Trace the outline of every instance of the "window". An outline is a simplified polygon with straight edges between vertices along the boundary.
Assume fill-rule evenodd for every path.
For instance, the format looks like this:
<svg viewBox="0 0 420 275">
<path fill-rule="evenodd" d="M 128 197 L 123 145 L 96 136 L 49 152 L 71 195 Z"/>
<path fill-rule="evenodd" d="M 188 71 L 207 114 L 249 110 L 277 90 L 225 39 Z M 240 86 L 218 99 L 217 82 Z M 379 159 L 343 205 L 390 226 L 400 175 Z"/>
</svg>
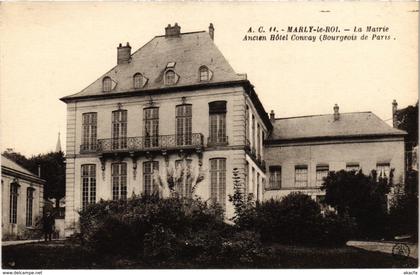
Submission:
<svg viewBox="0 0 420 275">
<path fill-rule="evenodd" d="M 210 159 L 210 187 L 211 201 L 219 203 L 225 210 L 226 202 L 226 159 L 222 158 L 217 158 L 215 159 Z"/>
<path fill-rule="evenodd" d="M 260 148 L 260 126 L 257 122 L 257 142 L 256 146 L 257 156 L 259 160 L 261 156 L 260 155 L 260 151 L 261 153 Z"/>
<path fill-rule="evenodd" d="M 298 165 L 296 166 L 295 167 L 295 187 L 307 187 L 308 183 L 308 170 L 307 165 Z"/>
<path fill-rule="evenodd" d="M 321 186 L 323 184 L 324 180 L 328 175 L 329 171 L 329 165 L 323 165 L 321 164 L 316 166 L 316 184 L 317 186 Z"/>
<path fill-rule="evenodd" d="M 209 70 L 206 66 L 202 66 L 199 68 L 200 80 L 201 81 L 206 81 L 210 80 L 210 75 Z"/>
<path fill-rule="evenodd" d="M 112 90 L 112 81 L 110 77 L 107 77 L 103 78 L 103 90 L 104 92 L 108 92 Z"/>
<path fill-rule="evenodd" d="M 346 166 L 346 171 L 350 172 L 351 171 L 359 171 L 360 169 L 360 167 L 358 163 L 347 163 Z"/>
<path fill-rule="evenodd" d="M 252 117 L 252 129 L 251 133 L 252 137 L 252 148 L 255 155 L 255 118 L 253 114 Z"/>
<path fill-rule="evenodd" d="M 139 89 L 143 87 L 143 78 L 142 74 L 138 73 L 136 73 L 133 77 L 133 86 L 135 89 Z"/>
<path fill-rule="evenodd" d="M 18 198 L 18 194 L 19 186 L 17 182 L 12 182 L 10 186 L 10 220 L 9 220 L 11 224 L 16 224 L 17 222 L 17 212 Z"/>
<path fill-rule="evenodd" d="M 127 164 L 123 162 L 121 163 L 114 163 L 111 165 L 112 183 L 112 196 L 113 200 L 126 199 L 127 197 Z"/>
<path fill-rule="evenodd" d="M 267 189 L 270 190 L 277 190 L 281 189 L 281 166 L 270 166 L 269 169 L 270 174 L 269 181 L 269 185 Z"/>
<path fill-rule="evenodd" d="M 114 150 L 117 149 L 126 149 L 127 147 L 127 110 L 118 110 L 112 112 L 112 145 Z"/>
<path fill-rule="evenodd" d="M 209 103 L 209 115 L 210 119 L 209 128 L 209 140 L 208 145 L 227 144 L 226 127 L 226 101 L 216 101 Z"/>
<path fill-rule="evenodd" d="M 160 144 L 158 143 L 159 135 L 159 108 L 154 107 L 152 108 L 148 108 L 144 109 L 144 125 L 145 147 L 156 147 Z"/>
<path fill-rule="evenodd" d="M 389 179 L 390 175 L 390 163 L 378 163 L 376 167 L 377 175 L 379 177 L 385 178 Z"/>
<path fill-rule="evenodd" d="M 34 189 L 30 187 L 28 188 L 27 188 L 26 207 L 26 225 L 27 227 L 31 227 L 33 223 L 33 197 Z"/>
<path fill-rule="evenodd" d="M 174 71 L 172 70 L 168 70 L 167 72 L 166 70 L 165 77 L 165 84 L 168 85 L 172 85 L 176 83 L 176 75 Z"/>
<path fill-rule="evenodd" d="M 257 171 L 257 187 L 256 194 L 257 192 L 256 198 L 258 202 L 260 199 L 260 175 Z"/>
<path fill-rule="evenodd" d="M 182 175 L 182 178 L 179 186 L 177 191 L 181 196 L 186 197 L 191 197 L 192 181 L 191 168 L 192 170 L 192 162 L 191 158 L 186 160 L 177 160 L 175 161 L 175 165 L 177 173 L 178 174 Z"/>
<path fill-rule="evenodd" d="M 192 143 L 192 105 L 188 105 L 184 104 L 185 105 L 180 105 L 176 106 L 176 135 L 177 145 L 191 145 Z"/>
<path fill-rule="evenodd" d="M 255 191 L 255 169 L 256 168 L 252 167 L 252 175 L 251 173 L 252 180 L 251 178 L 252 182 L 252 192 L 254 195 Z"/>
<path fill-rule="evenodd" d="M 245 130 L 246 144 L 248 147 L 249 143 L 249 126 L 250 128 L 249 121 L 249 107 L 250 106 L 246 105 L 245 114 Z"/>
<path fill-rule="evenodd" d="M 143 176 L 144 188 L 144 192 L 146 195 L 150 195 L 155 193 L 159 191 L 157 184 L 154 177 L 154 173 L 159 170 L 159 163 L 156 161 L 149 161 L 143 163 Z"/>
<path fill-rule="evenodd" d="M 81 149 L 85 151 L 92 151 L 96 150 L 97 128 L 97 113 L 84 113 L 82 116 L 82 126 L 83 130 L 82 139 L 82 144 Z"/>
<path fill-rule="evenodd" d="M 91 204 L 96 202 L 96 165 L 94 164 L 85 164 L 81 166 L 82 194 L 82 209 L 86 208 L 88 204 Z"/>
<path fill-rule="evenodd" d="M 244 196 L 245 200 L 246 200 L 248 196 L 247 196 L 249 188 L 249 165 L 248 161 L 245 161 L 245 168 L 244 175 L 245 173 L 245 178 L 244 183 L 245 181 L 244 192 Z"/>
</svg>

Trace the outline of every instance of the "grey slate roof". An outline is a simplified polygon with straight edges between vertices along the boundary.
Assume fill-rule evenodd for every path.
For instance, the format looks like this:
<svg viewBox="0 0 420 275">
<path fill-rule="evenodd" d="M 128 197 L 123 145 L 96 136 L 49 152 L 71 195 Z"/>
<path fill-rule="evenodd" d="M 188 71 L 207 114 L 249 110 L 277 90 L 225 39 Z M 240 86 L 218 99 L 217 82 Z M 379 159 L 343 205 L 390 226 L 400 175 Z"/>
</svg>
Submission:
<svg viewBox="0 0 420 275">
<path fill-rule="evenodd" d="M 338 121 L 334 121 L 334 115 L 332 114 L 318 115 L 286 118 L 278 118 L 273 125 L 273 130 L 269 138 L 271 140 L 287 140 L 311 138 L 323 138 L 363 136 L 381 135 L 398 136 L 405 135 L 406 132 L 392 127 L 387 124 L 377 116 L 371 112 L 354 112 L 352 113 L 341 113 Z"/>
<path fill-rule="evenodd" d="M 207 32 L 201 30 L 200 32 L 182 33 L 176 37 L 157 36 L 143 46 L 131 55 L 131 62 L 127 64 L 119 64 L 103 75 L 90 85 L 78 93 L 62 98 L 64 100 L 76 97 L 110 94 L 116 94 L 133 90 L 133 74 L 140 73 L 148 79 L 146 85 L 141 90 L 152 90 L 166 87 L 163 81 L 163 74 L 167 66 L 168 62 L 176 62 L 174 70 L 179 77 L 178 82 L 174 85 L 170 85 L 176 87 L 200 84 L 199 79 L 199 67 L 203 65 L 207 66 L 212 73 L 212 78 L 209 82 L 211 83 L 244 80 L 243 76 L 237 75 L 214 43 Z M 114 89 L 110 92 L 102 92 L 102 79 L 107 76 L 117 83 Z"/>
<path fill-rule="evenodd" d="M 24 168 L 18 164 L 13 161 L 2 155 L 1 158 L 1 164 L 2 168 L 5 167 L 15 171 L 20 172 L 20 173 L 39 178 L 39 177 L 28 170 Z"/>
</svg>

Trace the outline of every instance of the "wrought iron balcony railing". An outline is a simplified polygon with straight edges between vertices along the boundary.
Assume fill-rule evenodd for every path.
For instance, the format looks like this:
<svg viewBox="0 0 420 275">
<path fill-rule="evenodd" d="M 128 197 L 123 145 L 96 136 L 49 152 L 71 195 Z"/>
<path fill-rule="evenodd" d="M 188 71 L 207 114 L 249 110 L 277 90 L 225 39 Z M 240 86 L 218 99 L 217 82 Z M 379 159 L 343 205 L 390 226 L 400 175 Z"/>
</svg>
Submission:
<svg viewBox="0 0 420 275">
<path fill-rule="evenodd" d="M 207 146 L 211 147 L 212 146 L 218 146 L 227 145 L 228 143 L 228 136 L 210 136 L 209 138 L 208 136 Z"/>
<path fill-rule="evenodd" d="M 98 139 L 97 148 L 97 152 L 101 153 L 112 152 L 126 152 L 139 151 L 162 150 L 178 149 L 197 148 L 201 148 L 203 145 L 203 135 L 200 133 L 191 133 L 193 134 L 181 135 L 162 135 L 158 136 L 136 137 L 111 138 L 109 139 Z"/>
</svg>

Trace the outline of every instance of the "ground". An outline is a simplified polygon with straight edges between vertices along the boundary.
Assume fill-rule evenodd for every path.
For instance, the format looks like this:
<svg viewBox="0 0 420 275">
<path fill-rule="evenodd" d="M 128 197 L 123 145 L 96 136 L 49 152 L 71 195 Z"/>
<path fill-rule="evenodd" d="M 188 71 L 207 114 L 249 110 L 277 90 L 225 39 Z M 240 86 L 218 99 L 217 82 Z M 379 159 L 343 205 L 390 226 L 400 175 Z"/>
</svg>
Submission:
<svg viewBox="0 0 420 275">
<path fill-rule="evenodd" d="M 149 268 L 216 268 L 210 264 L 206 265 L 200 265 L 182 262 L 171 262 L 149 263 L 136 259 L 95 257 L 89 253 L 78 244 L 68 241 L 54 241 L 49 243 L 40 242 L 36 243 L 7 246 L 2 246 L 2 265 L 4 269 L 64 269 L 73 268 L 77 269 L 130 268 L 134 269 Z M 270 256 L 266 258 L 257 265 L 253 264 L 248 264 L 232 263 L 224 268 L 345 268 L 413 268 L 418 266 L 417 259 L 407 258 L 396 258 L 389 254 L 368 251 L 352 247 L 330 248 L 315 248 L 288 246 L 275 244 L 265 245 L 270 248 L 272 252 Z"/>
</svg>

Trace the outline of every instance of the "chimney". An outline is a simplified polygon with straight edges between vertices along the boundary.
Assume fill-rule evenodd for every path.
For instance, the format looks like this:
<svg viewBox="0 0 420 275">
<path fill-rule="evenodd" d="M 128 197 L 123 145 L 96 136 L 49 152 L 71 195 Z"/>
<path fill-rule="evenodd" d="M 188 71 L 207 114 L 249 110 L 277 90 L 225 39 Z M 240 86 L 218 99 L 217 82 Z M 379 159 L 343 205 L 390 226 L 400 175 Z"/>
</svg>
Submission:
<svg viewBox="0 0 420 275">
<path fill-rule="evenodd" d="M 340 117 L 339 111 L 339 107 L 336 103 L 333 108 L 334 112 L 334 121 L 338 121 Z"/>
<path fill-rule="evenodd" d="M 38 177 L 41 178 L 41 166 L 42 165 L 38 164 Z"/>
<path fill-rule="evenodd" d="M 273 110 L 271 110 L 270 115 L 270 119 L 271 123 L 274 123 L 275 121 L 275 114 Z"/>
<path fill-rule="evenodd" d="M 174 26 L 171 26 L 169 23 L 168 25 L 165 29 L 165 37 L 176 37 L 180 35 L 181 26 L 180 28 L 176 22 Z"/>
<path fill-rule="evenodd" d="M 209 34 L 212 40 L 214 40 L 214 27 L 212 23 L 210 23 L 209 28 Z"/>
<path fill-rule="evenodd" d="M 392 103 L 392 113 L 393 127 L 396 128 L 398 127 L 397 116 L 397 112 L 398 104 L 396 100 L 394 99 Z"/>
<path fill-rule="evenodd" d="M 120 43 L 117 49 L 117 64 L 126 64 L 130 62 L 131 60 L 131 47 L 128 42 L 127 42 L 126 46 L 122 46 L 122 44 Z"/>
</svg>

